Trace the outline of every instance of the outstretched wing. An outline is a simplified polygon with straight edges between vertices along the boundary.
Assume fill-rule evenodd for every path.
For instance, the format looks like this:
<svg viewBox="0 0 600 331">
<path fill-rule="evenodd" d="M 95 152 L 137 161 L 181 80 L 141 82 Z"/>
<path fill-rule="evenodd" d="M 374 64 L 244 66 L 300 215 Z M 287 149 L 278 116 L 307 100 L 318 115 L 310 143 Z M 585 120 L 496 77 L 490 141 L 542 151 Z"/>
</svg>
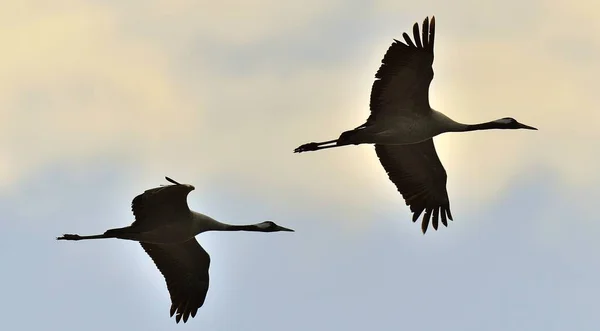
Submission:
<svg viewBox="0 0 600 331">
<path fill-rule="evenodd" d="M 182 318 L 184 323 L 191 317 L 195 317 L 197 311 L 203 304 L 205 300 L 209 286 L 209 274 L 210 258 L 208 254 L 200 245 L 194 237 L 187 242 L 176 244 L 153 244 L 140 242 L 141 246 L 152 259 L 164 277 L 170 294 L 172 304 L 170 310 L 171 318 L 176 312 L 176 322 L 178 323 Z"/>
<path fill-rule="evenodd" d="M 145 192 L 135 197 L 132 202 L 132 209 L 135 219 L 132 225 L 134 227 L 144 227 L 164 224 L 165 222 L 174 221 L 180 219 L 184 219 L 190 211 L 187 202 L 187 195 L 195 188 L 190 185 L 176 184 L 170 185 L 162 186 L 146 190 Z"/>
<path fill-rule="evenodd" d="M 446 188 L 447 174 L 437 155 L 432 138 L 420 143 L 407 145 L 375 145 L 376 154 L 387 173 L 390 180 L 394 183 L 413 213 L 413 222 L 415 222 L 425 210 L 422 222 L 422 232 L 426 232 L 431 218 L 434 230 L 438 229 L 438 220 L 440 215 L 442 224 L 447 227 L 447 218 L 452 220 L 448 196 Z"/>
<path fill-rule="evenodd" d="M 367 125 L 375 121 L 376 117 L 394 116 L 401 112 L 421 112 L 430 110 L 428 95 L 429 87 L 434 74 L 432 67 L 434 56 L 433 52 L 435 32 L 435 16 L 430 21 L 427 17 L 423 23 L 422 39 L 419 33 L 419 27 L 416 22 L 413 27 L 414 43 L 406 32 L 402 34 L 407 44 L 397 40 L 389 47 L 376 74 L 376 79 L 372 87 L 370 103 L 371 114 L 367 121 Z"/>
</svg>

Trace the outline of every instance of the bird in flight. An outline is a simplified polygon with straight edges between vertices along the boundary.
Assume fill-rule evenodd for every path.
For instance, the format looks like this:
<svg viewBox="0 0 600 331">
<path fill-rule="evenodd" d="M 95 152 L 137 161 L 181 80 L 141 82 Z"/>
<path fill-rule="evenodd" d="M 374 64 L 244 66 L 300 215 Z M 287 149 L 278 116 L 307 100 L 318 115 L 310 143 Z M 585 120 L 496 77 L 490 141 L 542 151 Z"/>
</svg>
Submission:
<svg viewBox="0 0 600 331">
<path fill-rule="evenodd" d="M 268 221 L 251 225 L 233 225 L 222 223 L 210 217 L 189 209 L 186 196 L 195 188 L 191 185 L 181 184 L 167 177 L 165 178 L 173 184 L 149 189 L 133 199 L 132 208 L 135 220 L 130 226 L 106 230 L 103 234 L 84 236 L 73 234 L 65 234 L 56 240 L 80 240 L 113 238 L 137 241 L 151 258 L 164 277 L 171 300 L 170 316 L 176 315 L 176 323 L 183 319 L 184 324 L 191 317 L 195 317 L 197 311 L 204 303 L 209 286 L 209 274 L 210 256 L 195 239 L 196 234 L 208 231 L 249 231 L 260 232 L 295 231 Z"/>
<path fill-rule="evenodd" d="M 395 185 L 413 214 L 412 221 L 416 222 L 423 213 L 421 228 L 424 234 L 427 230 L 430 220 L 434 229 L 437 230 L 440 218 L 443 225 L 447 227 L 447 219 L 453 220 L 446 188 L 447 174 L 437 155 L 432 138 L 445 132 L 460 132 L 495 129 L 520 129 L 537 130 L 536 128 L 520 123 L 513 118 L 508 117 L 479 124 L 462 124 L 431 108 L 429 101 L 429 87 L 434 75 L 432 66 L 434 57 L 435 17 L 427 18 L 423 22 L 421 34 L 417 22 L 413 27 L 414 42 L 407 33 L 403 33 L 404 43 L 395 39 L 387 51 L 375 76 L 370 98 L 370 115 L 365 123 L 352 130 L 343 132 L 338 139 L 321 142 L 313 142 L 302 145 L 293 151 L 297 153 L 358 144 L 374 144 L 376 153 L 389 178 Z"/>
</svg>

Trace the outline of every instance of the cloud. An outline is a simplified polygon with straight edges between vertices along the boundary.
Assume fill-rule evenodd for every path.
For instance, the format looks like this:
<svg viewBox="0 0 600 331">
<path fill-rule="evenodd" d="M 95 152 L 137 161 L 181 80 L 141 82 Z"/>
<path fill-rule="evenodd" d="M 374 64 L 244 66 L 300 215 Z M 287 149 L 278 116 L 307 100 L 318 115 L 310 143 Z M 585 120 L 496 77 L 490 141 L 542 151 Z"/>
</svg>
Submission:
<svg viewBox="0 0 600 331">
<path fill-rule="evenodd" d="M 461 185 L 459 189 L 474 192 L 464 198 L 491 197 L 508 186 L 511 180 L 528 168 L 547 167 L 574 189 L 588 188 L 597 184 L 600 179 L 593 170 L 600 166 L 600 157 L 587 142 L 600 139 L 600 134 L 594 127 L 600 116 L 593 106 L 600 102 L 598 94 L 591 91 L 594 77 L 600 75 L 600 46 L 594 34 L 598 29 L 598 4 L 581 1 L 559 6 L 549 1 L 527 2 L 477 3 L 467 2 L 437 6 L 432 14 L 427 4 L 411 4 L 379 0 L 377 8 L 382 15 L 396 13 L 403 8 L 403 16 L 412 16 L 402 29 L 406 31 L 414 21 L 420 21 L 424 15 L 437 15 L 435 74 L 431 94 L 432 106 L 459 121 L 474 122 L 509 116 L 539 128 L 539 132 L 489 132 L 442 136 L 436 139 L 438 151 L 449 173 L 449 187 Z M 394 22 L 389 24 L 395 28 L 400 23 Z"/>
<path fill-rule="evenodd" d="M 5 185 L 55 160 L 91 157 L 120 149 L 124 146 L 138 147 L 140 142 L 150 145 L 164 137 L 182 138 L 187 132 L 176 128 L 179 124 L 196 122 L 199 115 L 185 104 L 185 97 L 180 94 L 162 53 L 151 45 L 121 38 L 116 28 L 115 15 L 101 7 L 74 2 L 68 11 L 54 11 L 49 8 L 31 6 L 29 15 L 11 23 L 11 28 L 2 30 L 3 61 L 0 65 L 0 85 L 3 90 L 0 130 L 2 137 L 1 158 L 10 160 L 9 166 L 2 169 L 0 180 Z M 172 116 L 171 109 L 178 109 L 177 116 Z"/>
<path fill-rule="evenodd" d="M 239 169 L 239 176 L 253 176 L 252 169 L 263 169 L 269 173 L 259 173 L 258 178 L 269 176 L 269 182 L 280 182 L 272 174 L 285 174 L 292 165 L 268 161 L 276 154 L 289 154 L 298 140 L 284 146 L 286 128 L 296 127 L 293 116 L 286 118 L 281 114 L 278 123 L 271 118 L 279 109 L 300 114 L 303 108 L 322 108 L 323 100 L 336 96 L 331 89 L 326 94 L 315 82 L 335 86 L 340 77 L 339 68 L 299 70 L 284 78 L 276 73 L 265 73 L 244 77 L 236 77 L 211 70 L 209 64 L 199 63 L 193 70 L 203 75 L 189 81 L 172 73 L 177 53 L 162 48 L 164 40 L 133 38 L 131 34 L 121 32 L 128 29 L 119 12 L 100 5 L 66 1 L 61 5 L 70 7 L 68 11 L 56 11 L 30 3 L 19 10 L 31 10 L 27 16 L 11 23 L 11 29 L 5 30 L 2 39 L 6 53 L 0 83 L 4 88 L 2 106 L 2 159 L 7 160 L 0 176 L 3 186 L 11 185 L 50 164 L 61 162 L 66 166 L 77 167 L 82 159 L 126 158 L 138 166 L 140 174 L 162 172 L 188 173 L 225 173 Z M 192 92 L 186 87 L 189 82 L 200 89 Z M 176 10 L 170 13 L 186 16 L 187 10 Z M 302 9 L 298 19 L 304 21 Z"/>
<path fill-rule="evenodd" d="M 284 192 L 294 198 L 308 197 L 348 203 L 366 210 L 382 199 L 402 209 L 403 201 L 385 175 L 370 145 L 299 155 L 290 152 L 304 142 L 335 138 L 339 133 L 362 123 L 368 115 L 369 94 L 374 74 L 390 42 L 427 14 L 424 7 L 407 8 L 398 19 L 398 3 L 382 2 L 359 13 L 334 2 L 321 7 L 265 1 L 247 4 L 152 1 L 146 7 L 133 3 L 105 4 L 63 0 L 61 11 L 29 2 L 19 5 L 27 15 L 13 20 L 9 11 L 2 12 L 10 28 L 0 31 L 5 60 L 0 65 L 0 139 L 0 158 L 8 161 L 0 166 L 0 184 L 7 188 L 49 164 L 77 167 L 81 160 L 126 159 L 138 176 L 158 181 L 157 174 L 174 176 L 183 181 L 203 181 L 212 176 L 260 187 L 263 194 L 276 198 Z M 457 120 L 470 123 L 510 116 L 541 129 L 536 132 L 490 132 L 444 135 L 436 138 L 437 149 L 449 175 L 449 188 L 452 201 L 492 202 L 520 174 L 544 165 L 576 190 L 597 183 L 600 158 L 585 141 L 598 140 L 596 105 L 599 99 L 590 86 L 599 69 L 597 44 L 592 43 L 595 20 L 587 19 L 577 34 L 579 40 L 590 40 L 580 53 L 575 47 L 561 47 L 578 15 L 591 9 L 574 10 L 535 2 L 519 12 L 524 18 L 510 21 L 511 3 L 494 7 L 476 6 L 459 20 L 456 6 L 439 6 L 434 80 L 431 91 L 432 106 Z M 289 38 L 309 31 L 316 32 L 298 39 Z M 336 10 L 346 13 L 344 17 L 331 17 Z"/>
</svg>

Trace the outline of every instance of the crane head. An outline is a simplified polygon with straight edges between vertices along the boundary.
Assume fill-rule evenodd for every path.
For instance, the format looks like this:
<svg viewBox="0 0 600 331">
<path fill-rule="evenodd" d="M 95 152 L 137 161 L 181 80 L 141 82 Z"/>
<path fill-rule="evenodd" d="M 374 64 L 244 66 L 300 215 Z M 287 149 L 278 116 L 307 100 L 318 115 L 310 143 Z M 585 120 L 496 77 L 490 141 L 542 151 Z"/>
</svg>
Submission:
<svg viewBox="0 0 600 331">
<path fill-rule="evenodd" d="M 271 221 L 266 221 L 255 225 L 257 226 L 256 227 L 260 229 L 261 232 L 274 232 L 283 231 L 294 232 L 294 230 L 280 226 Z"/>
<path fill-rule="evenodd" d="M 508 117 L 504 117 L 506 118 L 499 119 L 495 121 L 494 122 L 500 125 L 502 129 L 520 129 L 537 130 L 537 128 L 533 127 L 520 123 L 516 120 L 514 118 Z"/>
</svg>

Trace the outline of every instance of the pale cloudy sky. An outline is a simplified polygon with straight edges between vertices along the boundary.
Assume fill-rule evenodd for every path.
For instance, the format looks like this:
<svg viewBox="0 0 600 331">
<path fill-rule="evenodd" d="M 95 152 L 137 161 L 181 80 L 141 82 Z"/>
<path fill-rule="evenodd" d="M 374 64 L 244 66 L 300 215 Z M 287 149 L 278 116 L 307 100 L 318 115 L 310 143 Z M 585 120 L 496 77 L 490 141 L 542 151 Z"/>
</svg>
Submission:
<svg viewBox="0 0 600 331">
<path fill-rule="evenodd" d="M 600 5 L 593 1 L 422 1 L 412 5 L 399 1 L 167 1 L 24 0 L 0 3 L 0 209 L 2 277 L 0 284 L 0 330 L 162 330 L 175 328 L 174 320 L 168 318 L 169 297 L 162 277 L 137 243 L 114 240 L 72 243 L 53 240 L 63 232 L 96 233 L 131 223 L 130 201 L 139 192 L 164 183 L 164 175 L 197 186 L 188 199 L 192 208 L 237 225 L 269 219 L 295 229 L 296 233 L 206 233 L 197 237 L 212 257 L 211 285 L 205 305 L 195 319 L 176 328 L 200 330 L 597 330 L 600 265 L 598 259 L 600 228 L 595 202 L 600 197 L 599 96 L 595 80 L 600 74 Z M 344 130 L 361 124 L 368 115 L 368 100 L 373 77 L 389 44 L 427 15 L 437 16 L 435 74 L 430 96 L 433 107 L 462 122 L 479 122 L 510 116 L 541 129 L 536 132 L 500 131 L 445 135 L 436 139 L 437 149 L 449 175 L 448 187 L 455 219 L 449 227 L 423 236 L 378 162 L 371 145 L 297 155 L 291 151 L 304 142 L 334 138 Z"/>
</svg>

